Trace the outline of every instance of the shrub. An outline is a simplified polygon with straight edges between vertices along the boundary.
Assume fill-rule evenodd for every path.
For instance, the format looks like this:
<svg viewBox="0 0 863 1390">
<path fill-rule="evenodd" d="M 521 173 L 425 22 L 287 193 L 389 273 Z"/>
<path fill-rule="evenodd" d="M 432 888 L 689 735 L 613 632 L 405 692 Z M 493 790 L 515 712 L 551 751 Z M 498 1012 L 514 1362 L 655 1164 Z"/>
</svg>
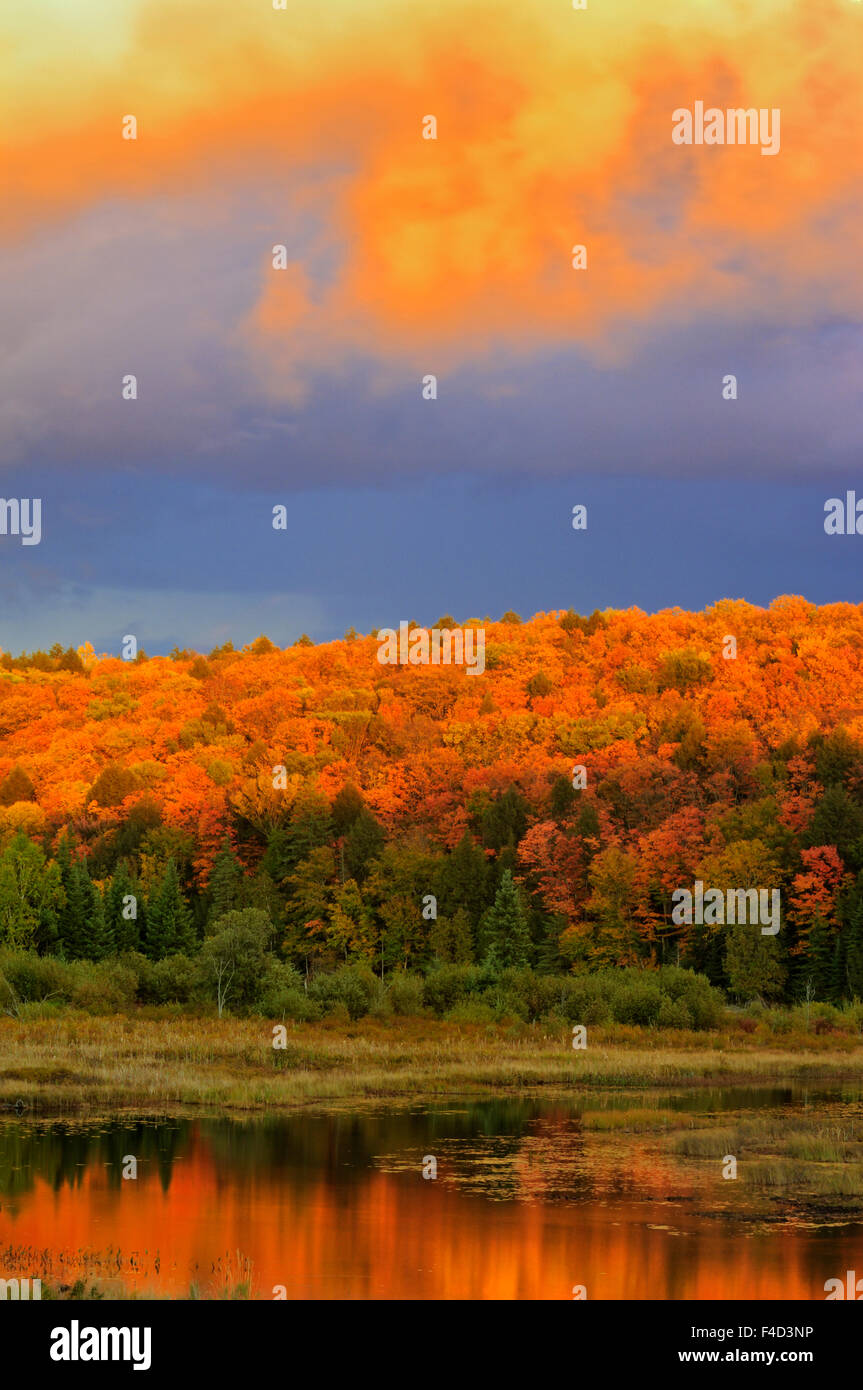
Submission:
<svg viewBox="0 0 863 1390">
<path fill-rule="evenodd" d="M 299 1022 L 317 1022 L 321 1016 L 321 1007 L 302 989 L 278 989 L 262 997 L 261 1010 L 266 1016 Z"/>
<path fill-rule="evenodd" d="M 427 975 L 423 983 L 422 1002 L 439 1016 L 443 1016 L 454 1007 L 457 1002 L 464 998 L 466 991 L 466 978 L 469 968 L 452 965 L 442 965 Z"/>
<path fill-rule="evenodd" d="M 134 1003 L 138 981 L 135 971 L 116 960 L 95 963 L 80 961 L 74 965 L 75 979 L 71 1001 L 75 1007 L 93 1013 L 111 1013 L 126 1010 Z"/>
<path fill-rule="evenodd" d="M 492 1010 L 495 1018 L 499 1021 L 503 1019 L 514 1019 L 526 1022 L 528 1018 L 528 1002 L 514 989 L 503 989 L 499 985 L 491 987 L 484 992 L 480 1002 L 487 1004 Z"/>
<path fill-rule="evenodd" d="M 179 954 L 167 957 L 157 962 L 150 962 L 139 956 L 142 966 L 138 981 L 138 997 L 143 1003 L 164 1004 L 173 1002 L 186 1003 L 202 995 L 201 963 L 197 960 Z"/>
<path fill-rule="evenodd" d="M 334 1016 L 335 1006 L 340 1005 L 344 1007 L 350 1020 L 354 1021 L 368 1013 L 376 996 L 379 983 L 367 966 L 345 966 L 332 974 L 315 976 L 310 986 L 309 995 L 319 1003 L 327 1014 Z"/>
<path fill-rule="evenodd" d="M 17 1003 L 40 1002 L 50 998 L 63 1002 L 71 1000 L 74 983 L 73 968 L 67 963 L 55 957 L 38 955 L 31 951 L 7 951 L 0 952 L 0 1009 L 14 1009 Z"/>
<path fill-rule="evenodd" d="M 614 994 L 611 1001 L 614 1022 L 634 1024 L 645 1026 L 655 1023 L 663 1000 L 663 996 L 658 984 L 644 977 L 641 981 L 625 982 Z"/>
<path fill-rule="evenodd" d="M 257 1010 L 264 1016 L 307 1022 L 319 1019 L 321 1015 L 320 1006 L 306 994 L 300 973 L 292 965 L 272 959 L 268 965 L 261 981 Z"/>
<path fill-rule="evenodd" d="M 388 987 L 388 995 L 394 1013 L 401 1016 L 418 1016 L 423 1012 L 424 984 L 422 977 L 417 975 L 399 971 L 391 977 Z"/>
<path fill-rule="evenodd" d="M 693 1019 L 691 1013 L 682 999 L 673 1000 L 670 996 L 665 996 L 662 1000 L 656 1019 L 657 1026 L 661 1028 L 680 1029 L 691 1029 L 693 1025 Z"/>
</svg>

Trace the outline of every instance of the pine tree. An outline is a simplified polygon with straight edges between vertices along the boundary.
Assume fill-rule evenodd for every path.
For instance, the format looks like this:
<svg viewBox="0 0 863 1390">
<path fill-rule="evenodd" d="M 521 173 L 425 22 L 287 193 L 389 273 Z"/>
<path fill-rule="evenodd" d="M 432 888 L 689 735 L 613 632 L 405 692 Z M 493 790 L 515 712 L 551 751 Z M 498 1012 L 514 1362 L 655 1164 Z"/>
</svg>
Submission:
<svg viewBox="0 0 863 1390">
<path fill-rule="evenodd" d="M 369 865 L 384 846 L 385 836 L 382 828 L 374 816 L 365 807 L 354 821 L 345 839 L 345 860 L 350 876 L 359 883 L 363 882 L 367 874 Z"/>
<path fill-rule="evenodd" d="M 158 889 L 153 894 L 147 905 L 146 936 L 146 952 L 152 960 L 159 960 L 174 954 L 191 952 L 195 946 L 191 913 L 182 894 L 175 862 L 170 858 Z"/>
<path fill-rule="evenodd" d="M 240 909 L 244 904 L 244 888 L 242 866 L 234 851 L 229 839 L 225 837 L 221 850 L 214 863 L 208 883 L 209 908 L 208 913 L 208 927 L 228 912 Z"/>
<path fill-rule="evenodd" d="M 82 861 L 73 868 L 77 882 L 75 894 L 79 924 L 77 934 L 78 954 L 85 959 L 98 961 L 111 954 L 114 948 L 113 933 L 106 923 L 101 896 L 91 881 L 86 861 Z"/>
<path fill-rule="evenodd" d="M 284 826 L 274 826 L 268 833 L 266 849 L 261 862 L 262 869 L 268 874 L 275 884 L 280 885 L 288 878 L 295 868 L 289 834 Z"/>
<path fill-rule="evenodd" d="M 72 845 L 68 835 L 64 833 L 59 840 L 55 860 L 64 894 L 63 903 L 58 913 L 58 938 L 63 955 L 68 959 L 76 958 L 79 932 L 75 907 L 70 900 L 72 895 L 73 875 Z"/>
<path fill-rule="evenodd" d="M 725 933 L 725 961 L 731 992 L 740 998 L 747 1000 L 781 995 L 785 974 L 775 937 L 763 936 L 758 928 L 745 922 L 727 926 Z"/>
<path fill-rule="evenodd" d="M 462 838 L 443 863 L 440 872 L 439 898 L 447 914 L 452 914 L 464 907 L 473 928 L 477 927 L 483 913 L 490 904 L 489 877 L 489 865 L 483 850 L 466 830 Z"/>
<path fill-rule="evenodd" d="M 80 873 L 78 862 L 71 862 L 67 874 L 63 874 L 66 897 L 66 901 L 61 918 L 61 937 L 65 956 L 69 959 L 86 958 L 88 914 L 91 906 L 91 897 L 92 885 L 87 874 Z"/>
<path fill-rule="evenodd" d="M 560 953 L 560 938 L 567 925 L 567 920 L 561 913 L 542 914 L 540 921 L 540 929 L 535 967 L 539 972 L 548 974 L 561 973 L 567 969 Z"/>
<path fill-rule="evenodd" d="M 113 934 L 115 947 L 118 952 L 135 951 L 139 949 L 141 931 L 140 910 L 142 897 L 125 864 L 121 862 L 110 881 L 104 896 L 104 911 L 106 924 Z M 134 904 L 129 902 L 129 898 L 135 898 Z"/>
<path fill-rule="evenodd" d="M 846 926 L 843 934 L 845 938 L 845 969 L 846 991 L 852 998 L 863 999 L 863 892 L 858 888 L 847 909 Z"/>
<path fill-rule="evenodd" d="M 809 933 L 806 955 L 807 975 L 812 978 L 815 989 L 815 998 L 821 1001 L 830 1001 L 834 996 L 835 985 L 834 976 L 835 954 L 835 941 L 833 932 L 823 916 L 819 914 L 814 920 Z"/>
<path fill-rule="evenodd" d="M 486 947 L 485 963 L 490 967 L 498 970 L 514 966 L 523 966 L 529 963 L 531 945 L 527 922 L 517 888 L 513 881 L 511 871 L 505 870 L 492 907 L 483 918 L 483 936 Z"/>
<path fill-rule="evenodd" d="M 451 958 L 454 964 L 471 964 L 474 960 L 474 946 L 473 931 L 469 915 L 464 908 L 459 908 L 452 919 L 450 926 Z"/>
</svg>

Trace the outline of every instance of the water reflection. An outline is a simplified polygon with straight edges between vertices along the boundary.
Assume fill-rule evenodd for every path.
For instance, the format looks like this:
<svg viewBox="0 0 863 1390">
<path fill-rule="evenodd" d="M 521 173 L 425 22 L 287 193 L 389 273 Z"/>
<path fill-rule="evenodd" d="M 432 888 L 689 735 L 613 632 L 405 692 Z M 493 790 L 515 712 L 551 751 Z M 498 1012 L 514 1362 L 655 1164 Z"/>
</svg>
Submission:
<svg viewBox="0 0 863 1390">
<path fill-rule="evenodd" d="M 590 1298 L 824 1298 L 823 1283 L 859 1263 L 861 1226 L 853 1209 L 840 1220 L 790 1206 L 787 1198 L 721 1179 L 717 1165 L 676 1154 L 666 1138 L 688 1128 L 728 1127 L 729 1117 L 813 1114 L 853 1126 L 860 1115 L 860 1089 L 766 1088 L 718 1088 L 672 1093 L 601 1092 L 542 1100 L 508 1098 L 360 1112 L 313 1113 L 251 1120 L 184 1118 L 40 1123 L 9 1117 L 0 1122 L 0 1277 L 20 1274 L 66 1284 L 83 1275 L 142 1291 L 188 1296 L 191 1284 L 218 1293 L 252 1273 L 252 1297 L 267 1298 L 282 1284 L 289 1298 L 570 1298 L 573 1285 L 584 1284 Z M 121 1177 L 126 1155 L 138 1158 L 138 1180 Z M 437 1180 L 422 1178 L 423 1158 L 437 1158 Z"/>
</svg>

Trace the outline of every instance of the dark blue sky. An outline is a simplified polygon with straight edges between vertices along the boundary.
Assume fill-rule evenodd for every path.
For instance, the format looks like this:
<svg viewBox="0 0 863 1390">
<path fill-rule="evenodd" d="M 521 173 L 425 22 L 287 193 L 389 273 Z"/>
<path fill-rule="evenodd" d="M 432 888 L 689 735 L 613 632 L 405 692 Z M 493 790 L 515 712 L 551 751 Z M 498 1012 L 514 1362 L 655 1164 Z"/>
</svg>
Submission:
<svg viewBox="0 0 863 1390">
<path fill-rule="evenodd" d="M 832 486 L 771 481 L 602 478 L 575 470 L 565 479 L 517 479 L 461 474 L 372 487 L 285 491 L 230 490 L 168 478 L 102 476 L 86 499 L 70 477 L 37 471 L 31 480 L 46 500 L 42 545 L 29 548 L 6 536 L 0 550 L 0 584 L 4 598 L 1 645 L 7 650 L 91 640 L 98 651 L 117 651 L 123 634 L 131 631 L 152 655 L 186 644 L 205 650 L 229 637 L 239 646 L 263 632 L 283 645 L 305 630 L 317 641 L 339 637 L 351 624 L 361 631 L 411 618 L 428 625 L 446 611 L 461 619 L 571 607 L 583 613 L 604 607 L 699 608 L 725 597 L 766 604 L 781 593 L 798 593 L 815 602 L 863 601 L 863 537 L 827 537 L 823 530 L 824 500 L 855 480 L 835 478 Z M 573 532 L 570 517 L 575 502 L 588 505 L 588 531 Z M 288 530 L 272 530 L 272 506 L 281 500 L 288 508 Z"/>
</svg>

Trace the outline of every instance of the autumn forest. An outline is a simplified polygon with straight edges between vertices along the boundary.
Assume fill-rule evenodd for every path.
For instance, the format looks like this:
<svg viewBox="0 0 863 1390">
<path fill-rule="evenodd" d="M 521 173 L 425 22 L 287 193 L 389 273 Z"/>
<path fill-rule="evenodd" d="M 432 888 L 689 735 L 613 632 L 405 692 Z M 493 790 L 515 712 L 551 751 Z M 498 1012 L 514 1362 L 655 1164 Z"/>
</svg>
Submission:
<svg viewBox="0 0 863 1390">
<path fill-rule="evenodd" d="M 344 967 L 363 967 L 380 977 L 456 966 L 583 974 L 611 967 L 691 966 L 734 998 L 846 1000 L 863 994 L 863 609 L 848 603 L 818 608 L 798 598 L 781 598 L 765 610 L 729 600 L 702 613 L 609 611 L 584 618 L 571 611 L 485 621 L 487 670 L 474 680 L 458 668 L 381 667 L 374 633 L 316 647 L 305 637 L 283 651 L 262 636 L 250 646 L 127 661 L 83 649 L 0 658 L 0 945 L 9 950 L 96 961 L 130 954 L 161 966 L 169 994 L 193 959 L 231 927 L 251 964 L 262 950 L 284 986 Z M 781 889 L 782 926 L 774 940 L 749 926 L 719 928 L 673 921 L 672 893 L 699 880 L 708 885 Z"/>
</svg>

